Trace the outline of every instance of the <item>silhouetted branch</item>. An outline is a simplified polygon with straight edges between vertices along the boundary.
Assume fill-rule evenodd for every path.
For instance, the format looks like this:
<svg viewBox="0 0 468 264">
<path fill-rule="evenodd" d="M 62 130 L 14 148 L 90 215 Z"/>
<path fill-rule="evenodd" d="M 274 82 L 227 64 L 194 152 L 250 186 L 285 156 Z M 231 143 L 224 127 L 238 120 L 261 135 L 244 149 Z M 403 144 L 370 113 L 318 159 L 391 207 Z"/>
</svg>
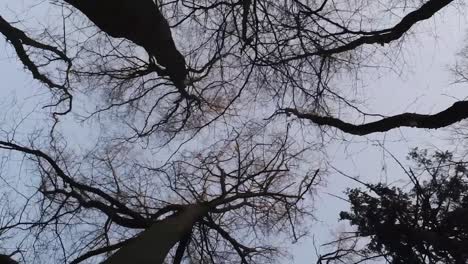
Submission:
<svg viewBox="0 0 468 264">
<path fill-rule="evenodd" d="M 72 107 L 72 96 L 69 91 L 69 88 L 64 84 L 57 84 L 47 76 L 39 71 L 39 67 L 29 56 L 25 46 L 28 46 L 53 53 L 56 57 L 67 64 L 66 75 L 68 73 L 72 65 L 71 59 L 62 51 L 55 47 L 37 41 L 29 37 L 21 30 L 13 26 L 2 17 L 0 15 L 0 31 L 13 46 L 19 59 L 27 70 L 33 75 L 33 78 L 53 89 L 57 89 L 61 91 L 62 95 L 58 102 L 51 106 L 55 106 L 65 101 L 68 101 L 68 106 L 66 110 L 62 112 L 55 112 L 54 115 L 64 115 L 71 111 Z"/>
<path fill-rule="evenodd" d="M 405 113 L 384 118 L 380 120 L 359 125 L 352 124 L 333 117 L 316 115 L 316 114 L 302 112 L 296 109 L 290 108 L 283 109 L 277 112 L 295 116 L 301 119 L 308 120 L 320 126 L 327 126 L 334 127 L 346 133 L 357 135 L 365 135 L 380 132 L 384 132 L 401 127 L 409 127 L 433 129 L 442 128 L 463 120 L 468 117 L 468 101 L 457 101 L 450 107 L 436 114 L 430 115 L 411 113 Z"/>
</svg>

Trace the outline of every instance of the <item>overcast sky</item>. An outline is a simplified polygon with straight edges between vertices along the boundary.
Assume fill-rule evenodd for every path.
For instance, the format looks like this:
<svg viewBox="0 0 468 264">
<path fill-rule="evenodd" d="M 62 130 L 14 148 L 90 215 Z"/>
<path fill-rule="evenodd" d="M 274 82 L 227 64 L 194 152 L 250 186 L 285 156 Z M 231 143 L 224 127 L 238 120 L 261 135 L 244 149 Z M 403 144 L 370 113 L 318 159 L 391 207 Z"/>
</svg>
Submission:
<svg viewBox="0 0 468 264">
<path fill-rule="evenodd" d="M 432 113 L 438 112 L 450 106 L 455 102 L 455 98 L 462 100 L 468 96 L 467 85 L 453 85 L 454 78 L 449 70 L 455 63 L 458 58 L 456 54 L 464 46 L 467 28 L 467 18 L 460 12 L 453 8 L 418 26 L 415 31 L 417 35 L 406 44 L 393 70 L 372 71 L 364 77 L 363 83 L 367 84 L 363 88 L 368 112 L 389 115 L 395 115 L 403 112 Z M 350 136 L 345 137 L 351 141 L 332 144 L 328 148 L 329 159 L 334 167 L 353 176 L 358 176 L 365 181 L 377 182 L 381 180 L 396 184 L 403 184 L 399 180 L 407 181 L 401 169 L 383 149 L 381 145 L 406 164 L 405 156 L 412 147 L 436 147 L 442 149 L 452 150 L 456 147 L 447 140 L 451 135 L 447 128 L 436 131 L 418 129 L 404 128 L 390 131 L 386 133 L 379 133 L 364 137 Z M 343 196 L 343 192 L 347 187 L 358 186 L 355 182 L 348 180 L 331 169 L 327 180 L 327 187 L 322 189 L 316 202 L 317 216 L 320 222 L 314 224 L 311 233 L 315 234 L 317 244 L 322 244 L 330 241 L 334 232 L 346 228 L 345 224 L 337 221 L 339 211 L 348 209 L 347 203 L 326 193 Z M 294 255 L 296 264 L 313 263 L 309 260 L 316 258 L 310 239 L 304 241 L 295 247 Z M 348 120 L 358 122 L 362 119 Z"/>
<path fill-rule="evenodd" d="M 454 101 L 453 97 L 463 99 L 467 94 L 465 85 L 450 85 L 454 78 L 447 69 L 456 62 L 456 53 L 464 46 L 466 17 L 452 8 L 416 29 L 418 36 L 404 46 L 394 71 L 389 70 L 373 71 L 363 77 L 366 85 L 362 90 L 365 97 L 368 112 L 381 113 L 390 115 L 405 112 L 418 112 L 422 113 L 437 112 L 451 105 Z M 429 146 L 434 145 L 440 148 L 454 149 L 445 139 L 449 136 L 447 130 L 431 131 L 411 129 L 397 129 L 383 134 L 381 133 L 366 137 L 346 137 L 350 143 L 340 142 L 329 145 L 327 151 L 330 163 L 335 167 L 353 176 L 358 176 L 362 179 L 371 181 L 386 180 L 390 182 L 403 178 L 402 171 L 398 167 L 379 145 L 381 144 L 398 158 L 404 160 L 409 149 L 416 146 Z M 26 73 L 18 63 L 2 37 L 0 51 L 1 95 L 0 105 L 3 114 L 8 110 L 14 94 L 25 116 L 38 104 L 37 100 L 41 98 L 33 95 L 40 95 L 44 89 L 31 80 L 30 74 Z M 319 244 L 329 241 L 332 233 L 345 227 L 337 221 L 339 211 L 347 209 L 346 203 L 326 193 L 341 196 L 344 188 L 357 185 L 330 170 L 330 175 L 326 180 L 327 186 L 320 189 L 316 202 L 318 222 L 313 223 L 311 232 Z M 292 246 L 295 263 L 314 263 L 315 253 L 310 238 Z M 13 19 L 11 10 L 18 11 L 21 18 L 29 19 L 30 15 L 23 17 L 21 11 L 26 9 L 23 3 L 39 3 L 36 1 L 0 0 L 0 15 Z"/>
</svg>

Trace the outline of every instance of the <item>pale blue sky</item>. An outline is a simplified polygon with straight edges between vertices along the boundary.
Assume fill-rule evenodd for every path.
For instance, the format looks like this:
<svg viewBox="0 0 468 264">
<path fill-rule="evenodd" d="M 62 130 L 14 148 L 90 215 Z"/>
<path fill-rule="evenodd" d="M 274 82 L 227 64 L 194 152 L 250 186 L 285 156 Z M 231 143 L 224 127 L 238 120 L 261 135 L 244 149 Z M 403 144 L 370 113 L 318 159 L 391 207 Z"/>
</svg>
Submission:
<svg viewBox="0 0 468 264">
<path fill-rule="evenodd" d="M 401 76 L 389 70 L 380 71 L 379 77 L 372 71 L 363 76 L 366 87 L 361 89 L 369 112 L 388 114 L 397 114 L 403 112 L 437 112 L 451 105 L 454 101 L 453 97 L 461 99 L 468 95 L 465 85 L 449 85 L 453 78 L 447 69 L 456 62 L 456 54 L 463 46 L 467 21 L 463 14 L 451 9 L 417 28 L 417 37 L 405 45 L 396 67 L 401 71 Z M 382 144 L 398 158 L 403 159 L 410 148 L 417 146 L 435 146 L 450 149 L 454 148 L 443 139 L 449 136 L 446 130 L 432 131 L 409 129 L 397 129 L 384 134 L 377 134 L 366 137 L 357 137 L 345 136 L 351 143 L 337 142 L 329 145 L 327 149 L 330 163 L 346 173 L 372 181 L 384 179 L 393 182 L 403 176 L 402 172 L 378 144 Z M 22 111 L 20 115 L 26 115 L 36 106 L 38 97 L 32 96 L 41 94 L 44 88 L 32 81 L 30 74 L 24 72 L 21 66 L 16 62 L 11 49 L 6 47 L 5 41 L 1 37 L 0 52 L 0 70 L 1 76 L 0 91 L 2 95 L 0 106 L 9 106 L 10 95 L 15 95 Z M 319 221 L 313 223 L 310 233 L 314 235 L 318 245 L 332 239 L 331 233 L 344 229 L 344 225 L 337 222 L 339 211 L 348 208 L 344 202 L 327 194 L 342 195 L 342 191 L 347 187 L 355 186 L 354 182 L 349 181 L 330 170 L 330 175 L 326 178 L 327 186 L 320 189 L 316 199 L 317 217 Z M 314 263 L 315 254 L 311 239 L 306 239 L 290 247 L 296 264 Z M 33 18 L 31 14 L 24 15 L 20 12 L 37 1 L 0 0 L 0 15 L 13 19 L 11 10 L 18 11 L 20 16 L 27 19 Z M 33 129 L 38 120 L 32 120 L 27 126 Z M 348 121 L 353 121 L 352 117 L 348 116 Z"/>
</svg>

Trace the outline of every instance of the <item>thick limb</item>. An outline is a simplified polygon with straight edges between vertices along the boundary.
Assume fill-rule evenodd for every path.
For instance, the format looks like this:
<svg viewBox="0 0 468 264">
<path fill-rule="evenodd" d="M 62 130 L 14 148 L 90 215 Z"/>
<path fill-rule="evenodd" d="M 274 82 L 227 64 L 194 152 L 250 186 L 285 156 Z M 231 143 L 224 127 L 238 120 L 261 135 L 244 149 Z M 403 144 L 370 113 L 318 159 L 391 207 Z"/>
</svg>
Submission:
<svg viewBox="0 0 468 264">
<path fill-rule="evenodd" d="M 117 38 L 125 38 L 144 48 L 153 56 L 161 66 L 165 67 L 169 76 L 179 90 L 185 87 L 184 83 L 187 76 L 187 70 L 185 66 L 185 60 L 181 53 L 177 49 L 173 39 L 169 25 L 154 1 L 149 0 L 64 0 L 79 10 L 85 15 L 99 28 L 111 36 Z"/>
<path fill-rule="evenodd" d="M 321 116 L 316 114 L 303 112 L 296 109 L 290 108 L 282 109 L 280 112 L 290 115 L 294 115 L 300 119 L 306 119 L 320 126 L 328 126 L 337 128 L 346 133 L 357 135 L 365 135 L 378 132 L 384 132 L 401 127 L 410 127 L 434 129 L 445 127 L 458 122 L 464 119 L 468 118 L 468 101 L 457 101 L 450 107 L 438 113 L 432 115 L 428 114 L 406 113 L 390 116 L 377 121 L 361 124 L 354 124 L 346 122 L 334 117 L 328 116 Z"/>
</svg>

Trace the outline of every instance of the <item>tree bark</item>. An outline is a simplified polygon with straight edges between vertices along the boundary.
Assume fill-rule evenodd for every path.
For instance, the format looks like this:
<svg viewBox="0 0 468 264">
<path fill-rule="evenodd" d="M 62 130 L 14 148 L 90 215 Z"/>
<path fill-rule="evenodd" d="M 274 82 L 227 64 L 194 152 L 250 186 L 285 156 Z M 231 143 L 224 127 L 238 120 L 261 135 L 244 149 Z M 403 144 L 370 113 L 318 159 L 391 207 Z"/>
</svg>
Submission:
<svg viewBox="0 0 468 264">
<path fill-rule="evenodd" d="M 188 232 L 190 232 L 195 223 L 208 212 L 208 207 L 203 205 L 191 205 L 186 207 L 183 211 L 165 219 L 154 223 L 150 228 L 144 231 L 135 238 L 136 239 L 120 249 L 114 254 L 101 264 L 162 264 L 164 261 L 170 249 L 178 242 L 183 239 Z"/>
</svg>

